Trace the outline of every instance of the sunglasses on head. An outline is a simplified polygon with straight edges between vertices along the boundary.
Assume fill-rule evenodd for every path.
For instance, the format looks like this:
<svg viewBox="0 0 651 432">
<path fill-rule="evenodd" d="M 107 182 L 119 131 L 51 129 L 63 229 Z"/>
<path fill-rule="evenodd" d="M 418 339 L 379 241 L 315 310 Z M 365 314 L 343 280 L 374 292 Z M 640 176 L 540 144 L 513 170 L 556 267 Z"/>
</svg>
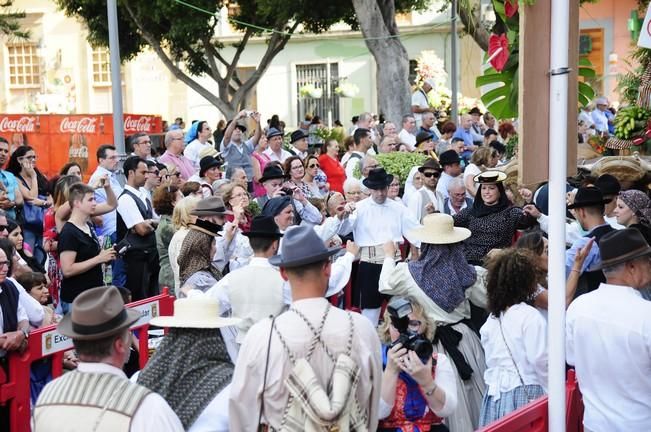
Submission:
<svg viewBox="0 0 651 432">
<path fill-rule="evenodd" d="M 424 176 L 428 178 L 432 177 L 439 178 L 441 174 L 437 171 L 432 171 L 434 172 L 426 172 L 422 173 L 423 175 Z"/>
</svg>

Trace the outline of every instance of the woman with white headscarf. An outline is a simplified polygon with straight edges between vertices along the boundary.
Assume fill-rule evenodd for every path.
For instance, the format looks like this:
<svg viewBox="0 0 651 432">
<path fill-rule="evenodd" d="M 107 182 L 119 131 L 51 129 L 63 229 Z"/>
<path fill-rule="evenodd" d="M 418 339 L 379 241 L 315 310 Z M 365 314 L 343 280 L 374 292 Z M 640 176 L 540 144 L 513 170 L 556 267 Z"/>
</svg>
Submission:
<svg viewBox="0 0 651 432">
<path fill-rule="evenodd" d="M 409 201 L 417 192 L 422 186 L 422 175 L 419 171 L 420 166 L 415 166 L 411 168 L 411 169 L 406 180 L 402 200 L 403 203 L 407 206 L 409 205 Z"/>
</svg>

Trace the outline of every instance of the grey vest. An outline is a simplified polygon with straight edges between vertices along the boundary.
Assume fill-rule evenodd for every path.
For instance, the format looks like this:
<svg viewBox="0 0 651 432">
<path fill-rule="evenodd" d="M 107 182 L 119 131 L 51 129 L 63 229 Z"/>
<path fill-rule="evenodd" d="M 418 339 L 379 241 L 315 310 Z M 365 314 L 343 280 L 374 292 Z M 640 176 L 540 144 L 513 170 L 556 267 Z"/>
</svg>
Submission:
<svg viewBox="0 0 651 432">
<path fill-rule="evenodd" d="M 230 179 L 234 169 L 239 168 L 243 168 L 250 182 L 253 178 L 253 170 L 251 162 L 251 155 L 245 145 L 245 143 L 242 143 L 241 146 L 242 151 L 241 152 L 234 148 L 230 150 L 228 154 L 225 158 L 227 165 L 226 177 Z M 237 145 L 231 142 L 229 146 L 235 146 Z"/>
</svg>

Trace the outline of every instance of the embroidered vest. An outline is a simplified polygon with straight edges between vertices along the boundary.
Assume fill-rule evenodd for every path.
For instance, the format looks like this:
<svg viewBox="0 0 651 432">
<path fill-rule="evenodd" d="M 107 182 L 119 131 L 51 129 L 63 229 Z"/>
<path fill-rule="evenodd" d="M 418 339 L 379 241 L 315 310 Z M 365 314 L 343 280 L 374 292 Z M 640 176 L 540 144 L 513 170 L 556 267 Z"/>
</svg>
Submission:
<svg viewBox="0 0 651 432">
<path fill-rule="evenodd" d="M 38 399 L 34 408 L 34 429 L 40 432 L 85 431 L 109 432 L 122 431 L 128 431 L 133 417 L 144 399 L 151 391 L 122 377 L 107 373 L 86 373 L 74 371 L 67 374 L 49 383 L 43 390 Z"/>
<path fill-rule="evenodd" d="M 285 308 L 283 300 L 283 288 L 284 282 L 278 270 L 273 268 L 247 266 L 232 272 L 228 275 L 229 282 L 227 291 L 231 306 L 233 316 L 243 319 L 238 326 L 237 342 L 241 344 L 251 326 L 261 320 L 271 315 L 278 316 Z"/>
</svg>

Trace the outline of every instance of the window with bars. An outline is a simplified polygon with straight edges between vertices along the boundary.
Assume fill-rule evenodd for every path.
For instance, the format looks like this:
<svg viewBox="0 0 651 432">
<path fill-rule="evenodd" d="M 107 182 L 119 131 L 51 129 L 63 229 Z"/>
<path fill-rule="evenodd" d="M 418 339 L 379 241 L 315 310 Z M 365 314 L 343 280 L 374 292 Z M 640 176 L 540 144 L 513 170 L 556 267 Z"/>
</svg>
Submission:
<svg viewBox="0 0 651 432">
<path fill-rule="evenodd" d="M 109 49 L 105 48 L 93 48 L 92 53 L 92 67 L 93 85 L 111 85 Z"/>
<path fill-rule="evenodd" d="M 9 87 L 38 87 L 40 84 L 40 60 L 37 51 L 37 44 L 23 43 L 7 45 L 8 54 L 9 82 Z"/>
<path fill-rule="evenodd" d="M 339 84 L 338 67 L 338 63 L 321 63 L 319 64 L 298 64 L 295 66 L 296 70 L 297 100 L 297 120 L 299 123 L 304 120 L 305 114 L 309 113 L 314 116 L 319 116 L 324 124 L 328 125 L 328 118 L 332 121 L 339 119 L 339 96 L 335 93 L 335 89 Z M 318 99 L 314 99 L 300 96 L 300 88 L 306 85 L 312 85 L 323 90 L 322 97 Z"/>
</svg>

